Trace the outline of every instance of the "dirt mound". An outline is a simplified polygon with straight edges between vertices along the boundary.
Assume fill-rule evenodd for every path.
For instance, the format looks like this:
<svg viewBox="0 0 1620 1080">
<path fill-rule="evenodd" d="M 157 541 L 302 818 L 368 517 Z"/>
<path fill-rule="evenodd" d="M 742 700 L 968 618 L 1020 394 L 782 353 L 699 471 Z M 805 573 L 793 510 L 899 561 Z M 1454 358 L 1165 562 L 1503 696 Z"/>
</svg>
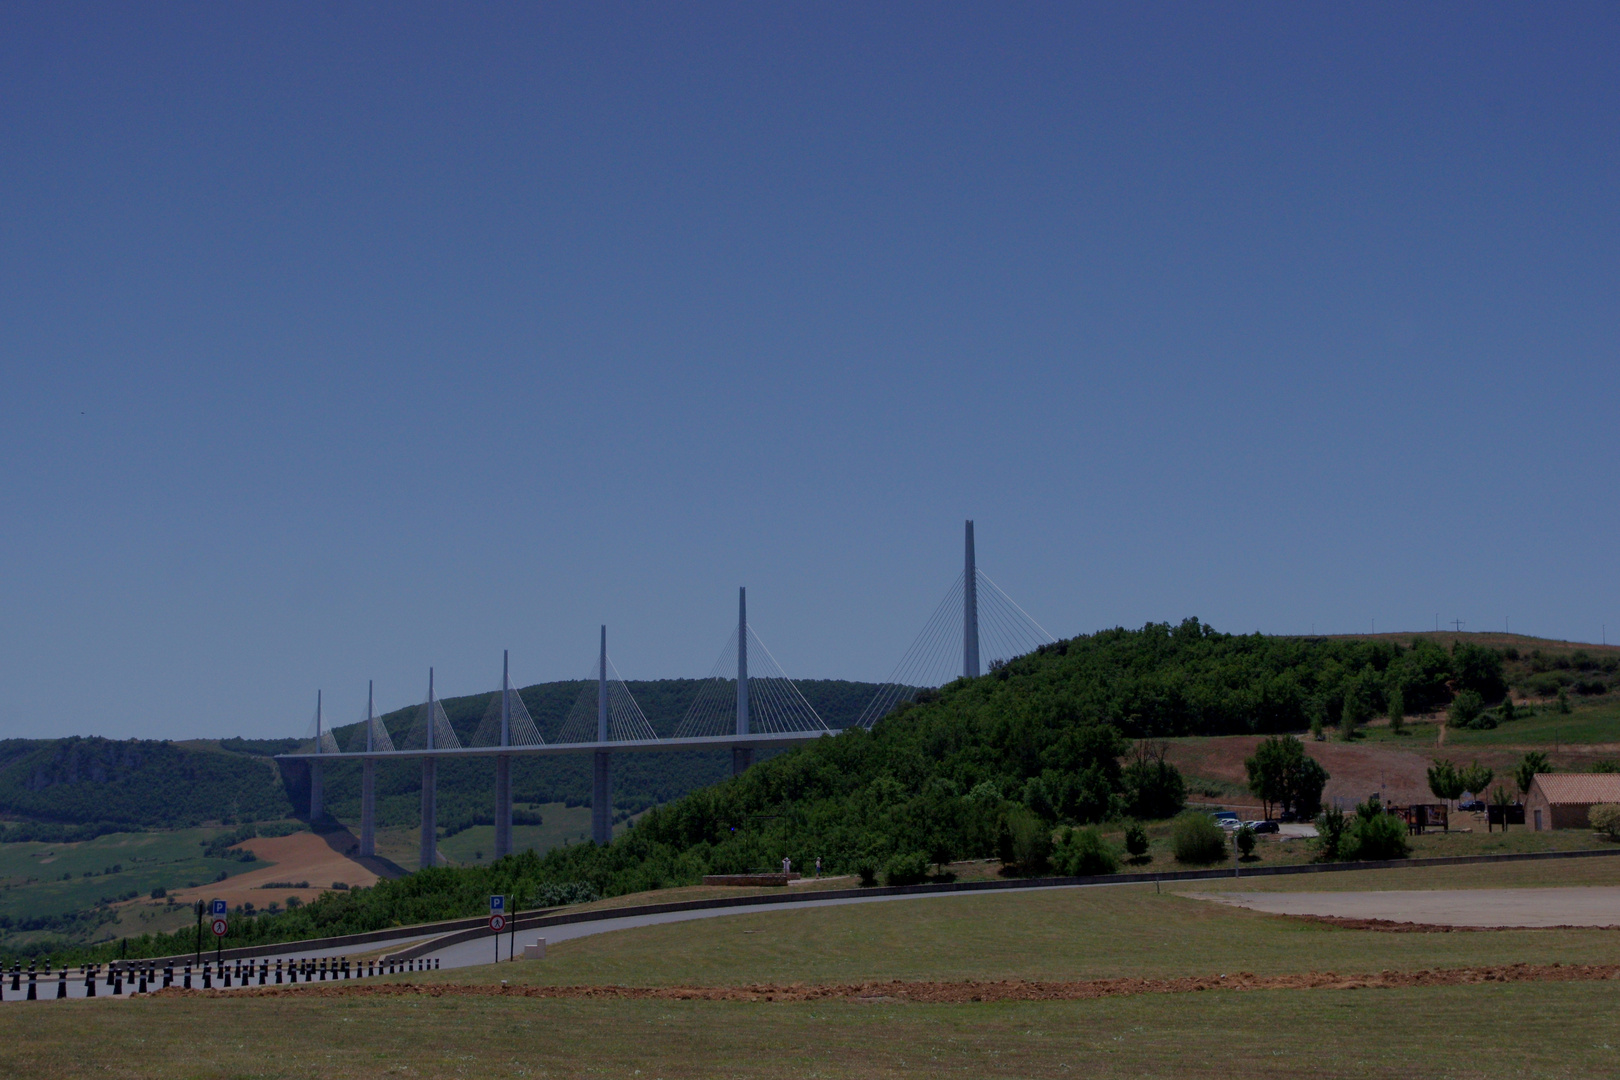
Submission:
<svg viewBox="0 0 1620 1080">
<path fill-rule="evenodd" d="M 1566 965 L 1554 963 L 1348 975 L 1330 972 L 1269 976 L 1239 973 L 1165 979 L 1121 978 L 1072 982 L 1000 981 L 918 982 L 896 981 L 814 985 L 676 986 L 662 987 L 380 983 L 295 987 L 266 987 L 239 990 L 161 990 L 154 996 L 273 997 L 300 995 L 322 997 L 509 997 L 581 1000 L 659 1000 L 797 1002 L 834 1000 L 944 1003 L 1091 1000 L 1111 997 L 1215 991 L 1346 989 L 1447 986 L 1496 983 L 1600 981 L 1620 979 L 1620 965 Z"/>
</svg>

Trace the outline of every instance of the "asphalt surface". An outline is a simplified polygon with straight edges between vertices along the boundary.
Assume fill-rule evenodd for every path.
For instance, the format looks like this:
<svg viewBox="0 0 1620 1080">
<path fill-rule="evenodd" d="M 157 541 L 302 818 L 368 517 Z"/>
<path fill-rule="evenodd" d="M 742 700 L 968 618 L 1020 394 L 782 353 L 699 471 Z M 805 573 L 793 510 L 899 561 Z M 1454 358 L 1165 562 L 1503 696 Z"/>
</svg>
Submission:
<svg viewBox="0 0 1620 1080">
<path fill-rule="evenodd" d="M 1103 884 L 1044 886 L 1028 889 L 985 892 L 962 892 L 893 896 L 853 896 L 819 900 L 791 901 L 771 905 L 708 909 L 635 916 L 597 921 L 558 925 L 519 931 L 515 937 L 515 949 L 511 933 L 500 934 L 500 960 L 505 963 L 510 952 L 521 958 L 523 947 L 543 937 L 549 946 L 564 941 L 627 929 L 724 917 L 803 909 L 896 901 L 945 900 L 973 897 L 1018 895 L 1056 889 L 1108 888 L 1112 882 Z M 450 945 L 426 954 L 438 960 L 442 969 L 483 965 L 495 962 L 496 945 L 492 936 Z"/>
<path fill-rule="evenodd" d="M 1200 899 L 1277 914 L 1322 916 L 1439 925 L 1481 927 L 1620 926 L 1620 886 L 1587 886 L 1583 887 L 1342 892 L 1192 893 L 1184 894 Z"/>
</svg>

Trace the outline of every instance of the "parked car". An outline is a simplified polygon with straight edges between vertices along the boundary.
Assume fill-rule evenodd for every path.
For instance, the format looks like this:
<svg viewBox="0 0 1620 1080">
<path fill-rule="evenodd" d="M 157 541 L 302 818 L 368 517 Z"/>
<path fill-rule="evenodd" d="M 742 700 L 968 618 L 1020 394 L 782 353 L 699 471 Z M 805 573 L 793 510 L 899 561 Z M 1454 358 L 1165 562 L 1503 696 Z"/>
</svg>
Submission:
<svg viewBox="0 0 1620 1080">
<path fill-rule="evenodd" d="M 1257 834 L 1270 833 L 1278 833 L 1280 828 L 1279 823 L 1271 820 L 1258 820 L 1245 823 Z"/>
<path fill-rule="evenodd" d="M 1299 817 L 1294 810 L 1290 809 L 1282 812 L 1279 819 L 1282 823 L 1291 823 L 1299 821 Z"/>
<path fill-rule="evenodd" d="M 1468 812 L 1485 812 L 1488 806 L 1484 801 L 1475 799 L 1471 801 L 1459 802 L 1458 807 L 1459 811 Z"/>
<path fill-rule="evenodd" d="M 1210 814 L 1222 829 L 1234 830 L 1242 823 L 1239 817 L 1235 812 L 1227 811 L 1214 811 Z"/>
</svg>

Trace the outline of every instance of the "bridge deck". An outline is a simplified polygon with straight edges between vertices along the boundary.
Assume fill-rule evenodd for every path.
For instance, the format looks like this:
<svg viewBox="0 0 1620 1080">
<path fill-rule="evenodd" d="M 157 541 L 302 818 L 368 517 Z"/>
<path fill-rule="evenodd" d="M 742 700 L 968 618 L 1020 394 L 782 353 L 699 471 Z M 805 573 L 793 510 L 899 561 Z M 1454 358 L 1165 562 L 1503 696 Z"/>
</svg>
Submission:
<svg viewBox="0 0 1620 1080">
<path fill-rule="evenodd" d="M 745 748 L 762 749 L 807 743 L 838 731 L 815 731 L 580 743 L 559 743 L 524 746 L 490 746 L 397 750 L 382 752 L 357 751 L 289 753 L 274 755 L 279 760 L 406 759 L 410 758 L 511 755 L 550 755 L 601 751 L 628 752 Z"/>
</svg>

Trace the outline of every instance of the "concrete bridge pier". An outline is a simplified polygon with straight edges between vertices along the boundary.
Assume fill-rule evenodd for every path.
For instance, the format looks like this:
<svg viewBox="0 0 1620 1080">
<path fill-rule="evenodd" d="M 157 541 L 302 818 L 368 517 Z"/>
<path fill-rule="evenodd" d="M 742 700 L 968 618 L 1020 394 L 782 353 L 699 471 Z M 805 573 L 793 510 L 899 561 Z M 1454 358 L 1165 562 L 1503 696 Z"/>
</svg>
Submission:
<svg viewBox="0 0 1620 1080">
<path fill-rule="evenodd" d="M 318 822 L 324 814 L 323 765 L 320 761 L 311 761 L 309 765 L 310 793 L 309 818 L 311 824 Z"/>
<path fill-rule="evenodd" d="M 359 854 L 363 857 L 375 856 L 375 781 L 376 761 L 372 758 L 365 758 L 362 763 L 361 792 L 361 817 L 359 847 Z"/>
<path fill-rule="evenodd" d="M 420 868 L 437 866 L 436 840 L 436 759 L 432 757 L 422 757 Z"/>
<path fill-rule="evenodd" d="M 599 845 L 605 845 L 611 841 L 613 820 L 612 799 L 611 751 L 595 751 L 593 757 L 592 839 Z"/>
<path fill-rule="evenodd" d="M 511 783 L 511 755 L 502 754 L 496 757 L 496 791 L 494 857 L 499 859 L 512 853 L 512 806 Z"/>
</svg>

